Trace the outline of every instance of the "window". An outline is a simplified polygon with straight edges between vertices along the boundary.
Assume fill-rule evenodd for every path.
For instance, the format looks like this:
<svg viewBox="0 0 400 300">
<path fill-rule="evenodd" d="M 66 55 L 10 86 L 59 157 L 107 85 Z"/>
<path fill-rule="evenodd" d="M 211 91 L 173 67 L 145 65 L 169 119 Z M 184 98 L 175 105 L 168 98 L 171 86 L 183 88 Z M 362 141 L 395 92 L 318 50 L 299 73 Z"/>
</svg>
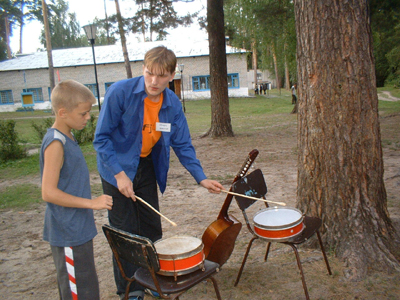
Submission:
<svg viewBox="0 0 400 300">
<path fill-rule="evenodd" d="M 96 98 L 98 98 L 96 85 L 95 83 L 93 84 L 85 84 L 85 86 L 89 88 L 92 92 Z"/>
<path fill-rule="evenodd" d="M 240 87 L 239 82 L 239 74 L 237 73 L 233 74 L 228 74 L 228 88 L 238 88 Z"/>
<path fill-rule="evenodd" d="M 208 76 L 195 76 L 192 78 L 192 82 L 193 90 L 196 91 L 201 91 L 210 90 L 210 86 L 209 84 L 210 78 L 209 74 Z M 238 73 L 234 73 L 232 74 L 228 74 L 228 88 L 238 88 L 240 87 L 239 82 L 239 75 Z"/>
<path fill-rule="evenodd" d="M 4 91 L 0 91 L 0 105 L 7 104 L 12 104 L 14 103 L 13 98 L 12 91 L 10 90 L 2 90 Z"/>
<path fill-rule="evenodd" d="M 36 103 L 45 101 L 44 100 L 42 90 L 42 88 L 29 88 L 27 89 L 23 89 L 23 92 L 29 92 L 33 93 L 33 101 Z"/>
<path fill-rule="evenodd" d="M 197 91 L 208 90 L 210 89 L 209 84 L 210 76 L 195 76 L 197 77 L 193 77 L 192 82 L 193 80 L 193 90 Z"/>
<path fill-rule="evenodd" d="M 106 82 L 105 85 L 105 89 L 107 92 L 107 89 L 115 82 Z"/>
</svg>

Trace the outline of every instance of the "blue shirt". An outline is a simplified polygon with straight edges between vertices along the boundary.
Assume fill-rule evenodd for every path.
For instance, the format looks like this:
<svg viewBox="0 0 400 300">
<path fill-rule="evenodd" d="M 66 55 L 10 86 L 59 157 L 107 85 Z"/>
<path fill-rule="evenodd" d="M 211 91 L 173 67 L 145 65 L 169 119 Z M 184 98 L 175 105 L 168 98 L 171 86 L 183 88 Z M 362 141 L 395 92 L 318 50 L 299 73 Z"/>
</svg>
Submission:
<svg viewBox="0 0 400 300">
<path fill-rule="evenodd" d="M 61 247 L 78 246 L 88 242 L 96 236 L 97 232 L 94 220 L 93 210 L 81 208 L 64 207 L 48 202 L 46 208 L 44 224 L 43 239 L 48 242 L 53 246 Z M 77 142 L 71 139 L 54 128 L 49 128 L 43 139 L 40 154 L 40 163 L 41 175 L 43 175 L 44 162 L 44 152 L 49 145 L 54 141 L 60 141 L 64 149 L 64 158 L 63 165 L 60 171 L 59 181 L 57 187 L 64 192 L 74 196 L 91 199 L 91 193 L 89 171 L 82 152 Z"/>
<path fill-rule="evenodd" d="M 147 96 L 143 76 L 124 80 L 114 83 L 107 91 L 97 124 L 94 142 L 94 147 L 97 152 L 97 164 L 100 175 L 108 182 L 117 187 L 115 175 L 123 170 L 133 182 L 139 164 L 142 145 L 142 133 L 144 110 L 144 100 Z M 187 121 L 178 98 L 172 90 L 167 89 L 163 90 L 163 102 L 159 114 L 159 122 L 171 125 L 169 132 L 163 131 L 160 139 L 153 148 L 151 155 L 155 167 L 156 177 L 161 192 L 165 192 L 170 156 L 170 146 L 174 151 L 181 163 L 190 173 L 198 183 L 206 178 L 200 163 L 196 155 L 191 139 Z"/>
</svg>

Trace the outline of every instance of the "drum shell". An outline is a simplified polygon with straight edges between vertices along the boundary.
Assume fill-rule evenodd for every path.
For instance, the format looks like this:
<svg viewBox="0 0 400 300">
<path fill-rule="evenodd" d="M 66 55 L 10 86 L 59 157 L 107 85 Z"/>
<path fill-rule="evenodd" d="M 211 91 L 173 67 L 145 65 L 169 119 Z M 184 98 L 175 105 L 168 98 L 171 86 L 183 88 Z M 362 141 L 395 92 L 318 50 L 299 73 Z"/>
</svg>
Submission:
<svg viewBox="0 0 400 300">
<path fill-rule="evenodd" d="M 281 242 L 287 241 L 291 238 L 296 236 L 302 232 L 305 228 L 303 220 L 304 217 L 300 211 L 294 208 L 286 208 L 275 207 L 271 208 L 267 208 L 256 213 L 253 220 L 254 222 L 254 231 L 259 237 Z M 270 217 L 279 217 L 283 219 L 275 225 L 273 221 L 261 223 L 263 214 L 265 218 Z"/>
<path fill-rule="evenodd" d="M 179 236 L 160 240 L 154 243 L 159 259 L 160 269 L 158 273 L 162 275 L 171 276 L 182 275 L 190 273 L 198 270 L 203 263 L 205 258 L 204 251 L 204 246 L 201 240 L 193 237 L 183 236 Z M 166 244 L 164 246 L 171 242 L 172 249 L 176 241 L 175 239 L 179 239 L 181 242 L 186 243 L 184 248 L 192 246 L 189 250 L 185 248 L 184 252 L 179 249 L 174 249 L 168 253 L 164 252 L 160 250 L 162 242 Z M 188 245 L 189 242 L 195 245 Z M 176 253 L 170 253 L 174 251 Z"/>
</svg>

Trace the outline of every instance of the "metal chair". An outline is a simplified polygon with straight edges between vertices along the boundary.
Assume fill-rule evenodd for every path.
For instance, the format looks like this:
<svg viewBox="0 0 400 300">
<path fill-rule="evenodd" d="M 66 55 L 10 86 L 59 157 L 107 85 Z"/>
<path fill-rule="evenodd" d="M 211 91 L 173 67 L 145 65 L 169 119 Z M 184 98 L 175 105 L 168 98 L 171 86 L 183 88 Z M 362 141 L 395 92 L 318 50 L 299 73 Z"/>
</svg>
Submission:
<svg viewBox="0 0 400 300">
<path fill-rule="evenodd" d="M 285 240 L 280 241 L 276 239 L 266 238 L 255 233 L 254 225 L 250 223 L 246 211 L 250 206 L 259 201 L 237 196 L 235 196 L 236 201 L 243 214 L 248 230 L 253 236 L 250 240 L 234 285 L 236 287 L 238 284 L 253 242 L 258 239 L 265 240 L 267 243 L 267 247 L 264 261 L 267 261 L 270 248 L 272 242 L 276 242 L 288 245 L 293 249 L 301 275 L 302 283 L 306 299 L 309 299 L 309 295 L 306 283 L 300 258 L 296 245 L 301 244 L 307 241 L 316 233 L 323 256 L 329 275 L 332 275 L 328 260 L 324 249 L 319 231 L 322 221 L 320 218 L 314 217 L 304 216 L 303 223 L 305 227 L 303 231 L 297 235 Z M 265 198 L 267 191 L 265 180 L 261 170 L 257 169 L 233 184 L 233 191 L 239 194 L 250 195 L 256 198 Z M 268 207 L 267 203 L 264 204 Z"/>
<path fill-rule="evenodd" d="M 128 300 L 129 288 L 132 282 L 136 281 L 146 288 L 158 292 L 162 299 L 179 299 L 180 295 L 204 280 L 210 280 L 213 284 L 217 298 L 221 300 L 221 298 L 217 283 L 213 276 L 219 269 L 219 264 L 206 260 L 204 262 L 204 268 L 185 275 L 179 276 L 176 279 L 172 276 L 165 276 L 157 274 L 160 269 L 159 259 L 156 250 L 152 241 L 147 238 L 129 233 L 115 228 L 108 225 L 103 225 L 102 228 L 116 260 L 122 275 L 124 279 L 128 281 L 124 298 Z M 131 278 L 127 277 L 120 262 L 121 258 L 140 267 Z"/>
</svg>

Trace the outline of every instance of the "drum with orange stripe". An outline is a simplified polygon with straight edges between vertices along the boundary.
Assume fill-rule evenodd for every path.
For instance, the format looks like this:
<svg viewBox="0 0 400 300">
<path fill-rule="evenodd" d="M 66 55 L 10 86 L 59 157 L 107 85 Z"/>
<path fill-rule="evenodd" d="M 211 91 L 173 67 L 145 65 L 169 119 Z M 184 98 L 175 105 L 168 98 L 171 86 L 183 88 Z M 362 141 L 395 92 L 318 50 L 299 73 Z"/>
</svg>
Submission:
<svg viewBox="0 0 400 300">
<path fill-rule="evenodd" d="M 195 237 L 185 236 L 177 236 L 169 238 L 162 239 L 154 243 L 158 255 L 160 266 L 159 275 L 175 276 L 187 274 L 203 268 L 203 263 L 205 258 L 204 251 L 204 246 L 201 239 Z"/>
<path fill-rule="evenodd" d="M 271 208 L 264 209 L 255 214 L 253 219 L 254 223 L 254 230 L 257 235 L 261 237 L 281 242 L 287 241 L 289 239 L 301 233 L 304 228 L 303 217 L 302 213 L 298 210 L 294 208 L 271 207 Z"/>
</svg>

